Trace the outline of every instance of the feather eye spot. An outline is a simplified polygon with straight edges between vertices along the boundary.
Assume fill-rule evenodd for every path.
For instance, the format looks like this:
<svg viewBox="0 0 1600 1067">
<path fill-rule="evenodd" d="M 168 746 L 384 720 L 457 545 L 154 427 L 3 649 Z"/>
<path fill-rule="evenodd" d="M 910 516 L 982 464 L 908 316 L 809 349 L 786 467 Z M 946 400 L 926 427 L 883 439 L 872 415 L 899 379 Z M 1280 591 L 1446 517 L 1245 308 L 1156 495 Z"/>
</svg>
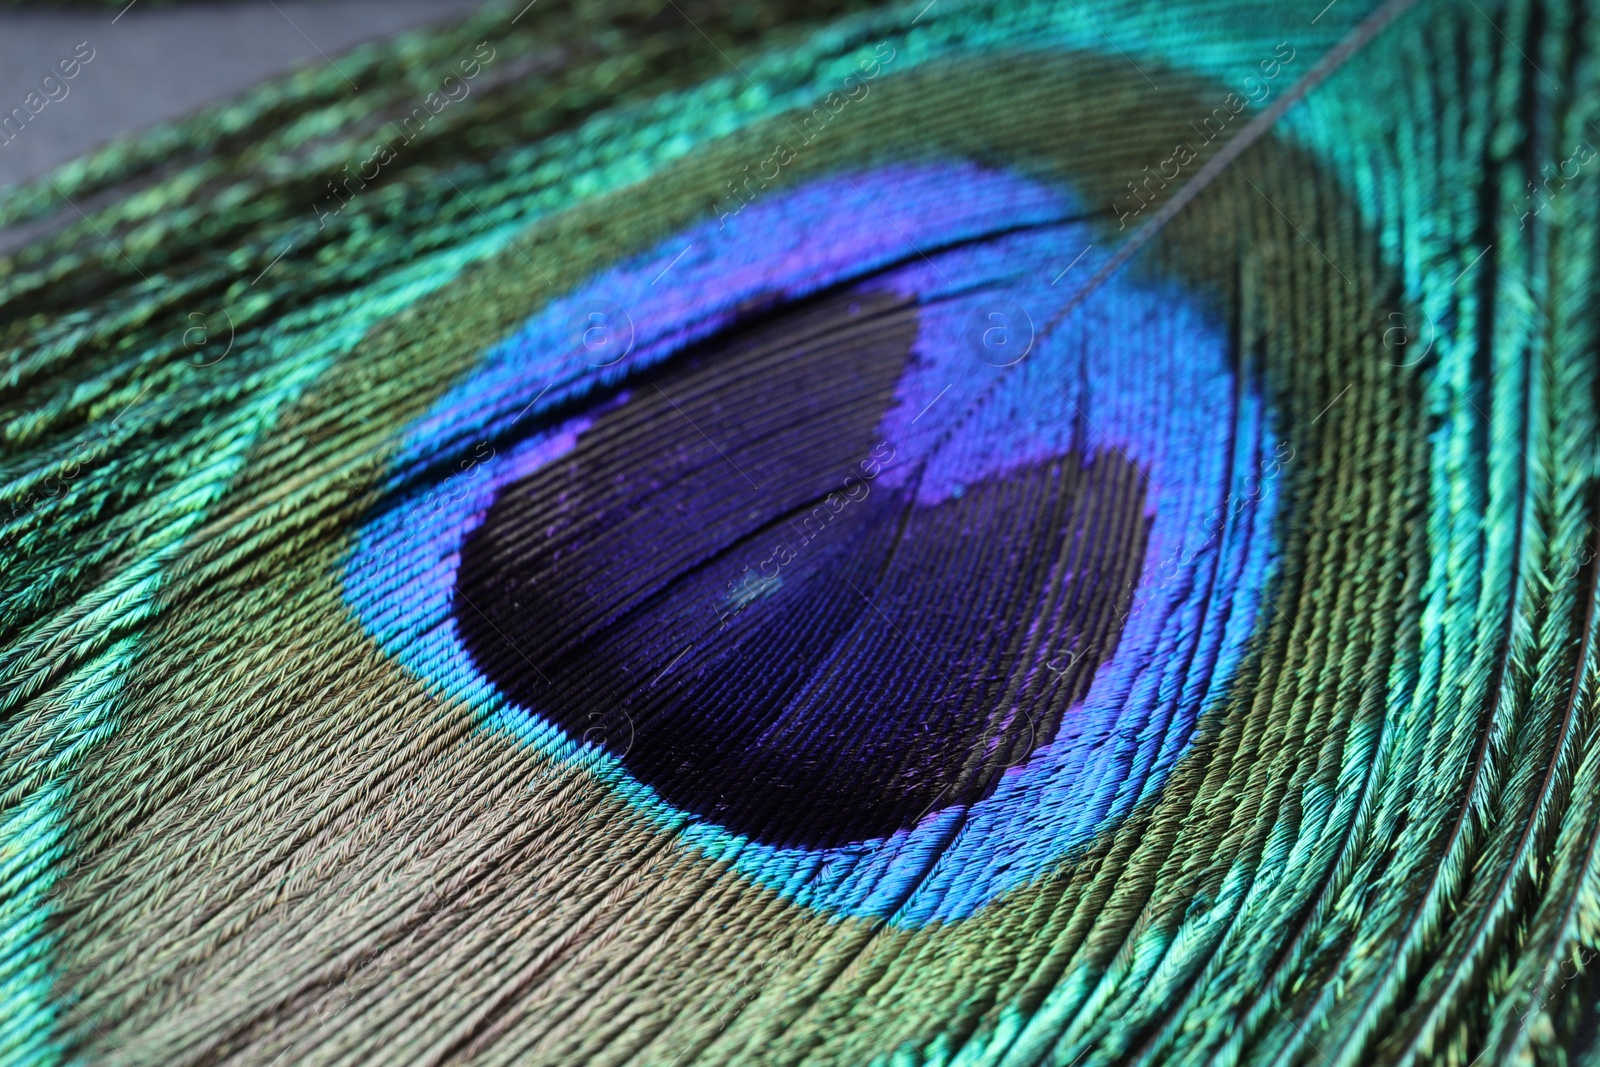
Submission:
<svg viewBox="0 0 1600 1067">
<path fill-rule="evenodd" d="M 1003 853 L 1008 862 L 944 894 L 915 921 L 963 915 L 1045 871 L 1131 811 L 1141 780 L 1156 789 L 1187 742 L 1207 689 L 1142 692 L 1151 664 L 1175 659 L 1224 680 L 1241 657 L 1250 622 L 1198 606 L 1261 581 L 1272 550 L 1262 519 L 1276 506 L 1273 481 L 1241 489 L 1274 446 L 1262 401 L 1233 377 L 1226 330 L 1181 286 L 1112 280 L 1081 296 L 1055 286 L 1065 262 L 1090 273 L 1106 262 L 1071 191 L 956 159 L 829 177 L 746 206 L 736 230 L 705 222 L 605 270 L 530 318 L 414 424 L 393 463 L 400 470 L 437 469 L 440 440 L 495 442 L 482 473 L 426 504 L 421 490 L 369 521 L 350 559 L 346 596 L 384 649 L 443 692 L 471 693 L 484 723 L 560 767 L 601 777 L 653 822 L 714 855 L 734 848 L 739 871 L 786 894 L 800 891 L 784 871 L 819 859 L 857 872 L 807 899 L 843 914 L 877 914 L 894 899 L 889 888 L 863 897 L 857 878 L 898 885 L 907 853 L 937 846 L 956 865 Z M 881 209 L 870 226 L 836 208 L 861 194 Z M 760 230 L 775 253 L 754 258 L 744 234 Z M 1048 333 L 1039 327 L 1070 299 L 1077 309 Z"/>
</svg>

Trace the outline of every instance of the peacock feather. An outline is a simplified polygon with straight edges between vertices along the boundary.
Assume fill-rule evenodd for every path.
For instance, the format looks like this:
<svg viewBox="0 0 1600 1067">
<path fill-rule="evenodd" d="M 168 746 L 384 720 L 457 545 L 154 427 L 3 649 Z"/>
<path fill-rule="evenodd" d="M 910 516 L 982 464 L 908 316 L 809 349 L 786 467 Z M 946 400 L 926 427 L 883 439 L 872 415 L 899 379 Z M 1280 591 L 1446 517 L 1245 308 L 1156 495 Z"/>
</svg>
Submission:
<svg viewBox="0 0 1600 1067">
<path fill-rule="evenodd" d="M 1565 0 L 942 0 L 873 8 L 848 0 L 592 0 L 573 6 L 516 2 L 341 55 L 0 193 L 0 340 L 5 350 L 0 448 L 0 1062 L 22 1064 L 538 1063 L 543 1064 L 1600 1064 L 1600 714 L 1595 697 L 1600 15 Z"/>
</svg>

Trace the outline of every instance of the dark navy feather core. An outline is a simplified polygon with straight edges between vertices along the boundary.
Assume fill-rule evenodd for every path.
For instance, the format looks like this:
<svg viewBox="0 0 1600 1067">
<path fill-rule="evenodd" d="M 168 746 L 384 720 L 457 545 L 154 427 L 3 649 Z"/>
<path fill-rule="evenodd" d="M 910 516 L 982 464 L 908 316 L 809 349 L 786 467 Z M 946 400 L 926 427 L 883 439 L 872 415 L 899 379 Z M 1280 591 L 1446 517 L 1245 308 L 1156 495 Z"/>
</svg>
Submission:
<svg viewBox="0 0 1600 1067">
<path fill-rule="evenodd" d="M 635 776 L 675 805 L 766 844 L 830 847 L 887 836 L 935 810 L 985 799 L 1003 772 L 1049 741 L 1116 639 L 1146 538 L 1142 475 L 1121 458 L 1067 456 L 1004 472 L 935 505 L 916 502 L 916 474 L 893 487 L 873 482 L 897 458 L 894 445 L 874 438 L 918 331 L 915 309 L 891 294 L 850 292 L 791 309 L 756 326 L 708 341 L 595 420 L 565 457 L 505 487 L 463 547 L 454 608 L 462 639 L 485 676 L 519 705 L 536 706 L 570 733 L 598 738 Z M 1047 634 L 1071 649 L 1069 669 L 1040 669 L 1037 647 Z"/>
</svg>

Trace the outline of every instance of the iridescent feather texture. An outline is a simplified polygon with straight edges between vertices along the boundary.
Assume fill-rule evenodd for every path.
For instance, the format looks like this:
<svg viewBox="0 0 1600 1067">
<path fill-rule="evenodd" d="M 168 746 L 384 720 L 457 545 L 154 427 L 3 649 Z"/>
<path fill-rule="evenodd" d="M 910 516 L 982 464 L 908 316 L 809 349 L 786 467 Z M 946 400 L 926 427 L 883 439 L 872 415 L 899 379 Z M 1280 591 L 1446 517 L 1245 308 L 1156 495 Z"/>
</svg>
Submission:
<svg viewBox="0 0 1600 1067">
<path fill-rule="evenodd" d="M 30 235 L 0 261 L 5 367 L 0 469 L 1 1062 L 20 1064 L 1600 1064 L 1593 961 L 1600 948 L 1600 717 L 1595 706 L 1597 185 L 1600 24 L 1592 5 L 1524 0 L 974 2 L 491 5 L 466 20 L 361 48 L 0 193 L 0 225 Z"/>
</svg>

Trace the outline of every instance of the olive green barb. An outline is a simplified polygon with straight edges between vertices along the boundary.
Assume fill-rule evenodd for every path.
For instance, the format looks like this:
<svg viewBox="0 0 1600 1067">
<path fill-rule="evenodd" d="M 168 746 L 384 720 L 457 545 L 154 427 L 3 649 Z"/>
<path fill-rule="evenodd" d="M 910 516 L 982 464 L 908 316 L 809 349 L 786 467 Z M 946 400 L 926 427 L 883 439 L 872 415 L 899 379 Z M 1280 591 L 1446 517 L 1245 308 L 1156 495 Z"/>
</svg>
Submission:
<svg viewBox="0 0 1600 1067">
<path fill-rule="evenodd" d="M 1600 18 L 1585 4 L 1470 0 L 1263 2 L 554 3 L 510 3 L 334 57 L 0 194 L 0 558 L 0 1063 L 1212 1064 L 1600 1063 L 1592 964 L 1600 945 L 1600 717 L 1594 704 L 1597 522 Z M 786 735 L 725 716 L 719 758 L 772 785 L 744 824 L 737 785 L 693 792 L 672 775 L 706 754 L 662 727 L 673 715 L 749 707 L 785 673 L 844 694 L 846 738 L 993 702 L 947 781 L 906 755 L 872 814 L 893 832 L 824 834 L 829 789 L 786 791 L 769 753 Z M 535 675 L 552 693 L 625 692 L 625 724 L 502 692 Z M 997 292 L 1030 332 L 1023 356 L 992 359 L 995 322 L 950 311 Z M 823 633 L 840 603 L 883 639 L 855 670 Z M 887 758 L 863 741 L 840 760 L 796 759 L 844 790 Z M 511 607 L 470 604 L 502 644 L 467 646 L 468 571 Z M 667 564 L 765 506 L 759 537 Z M 714 655 L 764 624 L 725 695 Z M 1018 590 L 1033 577 L 1065 592 L 1034 619 Z M 789 471 L 832 449 L 803 507 Z M 903 590 L 890 579 L 915 563 L 947 588 Z M 812 611 L 785 607 L 813 587 L 839 593 Z M 880 565 L 848 554 L 890 536 Z M 869 487 L 841 504 L 843 471 Z"/>
</svg>

